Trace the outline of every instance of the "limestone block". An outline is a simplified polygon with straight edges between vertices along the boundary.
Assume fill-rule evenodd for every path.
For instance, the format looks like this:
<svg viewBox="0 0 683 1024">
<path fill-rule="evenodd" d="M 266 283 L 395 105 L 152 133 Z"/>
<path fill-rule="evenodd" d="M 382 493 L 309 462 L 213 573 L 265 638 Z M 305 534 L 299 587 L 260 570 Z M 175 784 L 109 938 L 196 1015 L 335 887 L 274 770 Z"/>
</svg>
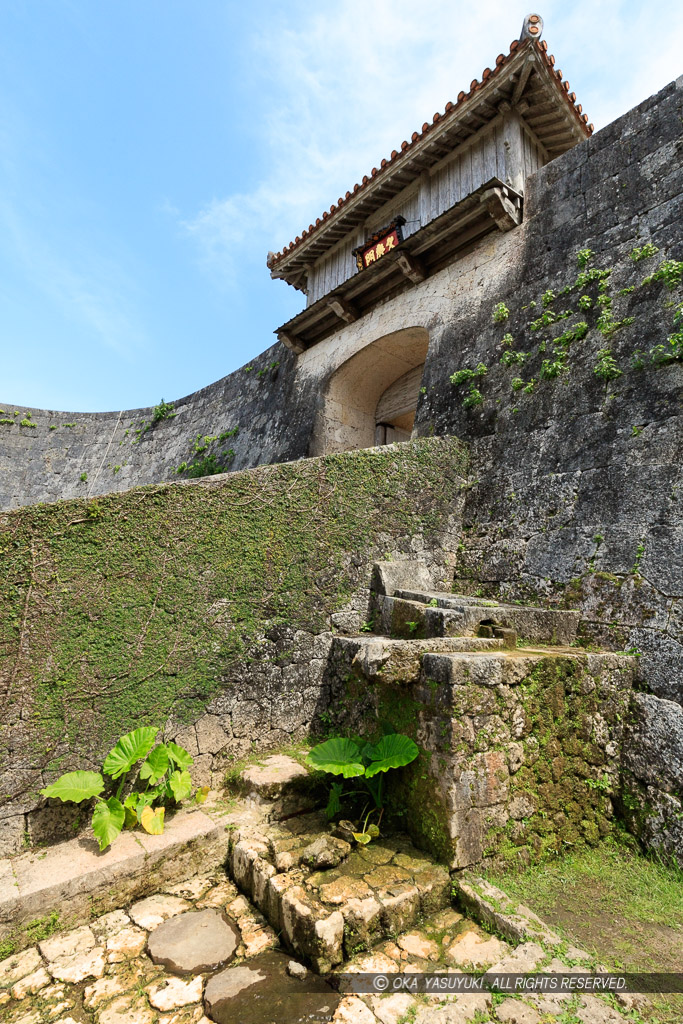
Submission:
<svg viewBox="0 0 683 1024">
<path fill-rule="evenodd" d="M 169 1011 L 193 1004 L 202 999 L 203 981 L 200 975 L 188 981 L 184 981 L 180 978 L 168 978 L 161 982 L 150 985 L 146 989 L 151 1005 L 161 1011 Z"/>
<path fill-rule="evenodd" d="M 142 929 L 131 925 L 108 938 L 106 942 L 106 957 L 109 964 L 119 963 L 139 955 L 144 951 L 147 941 L 147 932 Z"/>
<path fill-rule="evenodd" d="M 296 759 L 283 755 L 271 755 L 263 759 L 259 764 L 250 766 L 242 771 L 240 775 L 241 786 L 249 793 L 256 794 L 264 800 L 275 800 L 281 797 L 285 790 L 308 778 L 308 771 Z"/>
<path fill-rule="evenodd" d="M 251 895 L 254 887 L 254 865 L 262 858 L 266 858 L 269 851 L 267 843 L 256 839 L 247 838 L 238 840 L 231 848 L 229 860 L 231 868 L 231 873 L 238 887 L 243 891 Z"/>
<path fill-rule="evenodd" d="M 431 592 L 433 584 L 425 561 L 419 559 L 388 562 L 377 562 L 373 564 L 371 583 L 371 589 L 377 594 L 390 596 L 397 590 L 405 590 L 410 589 L 417 590 L 424 589 Z"/>
<path fill-rule="evenodd" d="M 36 971 L 20 980 L 13 985 L 11 992 L 14 999 L 19 1000 L 24 998 L 28 995 L 32 995 L 49 985 L 52 979 L 45 968 L 41 967 Z"/>
<path fill-rule="evenodd" d="M 215 754 L 227 746 L 230 740 L 230 736 L 222 727 L 216 715 L 202 715 L 195 724 L 195 730 L 199 754 Z"/>
<path fill-rule="evenodd" d="M 509 947 L 493 936 L 484 938 L 473 930 L 460 934 L 446 952 L 446 959 L 455 965 L 466 967 L 479 967 L 488 966 L 499 960 Z"/>
<path fill-rule="evenodd" d="M 22 952 L 11 956 L 0 962 L 0 988 L 9 988 L 15 983 L 37 971 L 44 964 L 37 948 L 33 947 Z"/>
<path fill-rule="evenodd" d="M 197 909 L 202 909 L 205 907 L 224 907 L 237 897 L 237 889 L 233 882 L 228 880 L 224 880 L 211 888 L 201 897 L 197 900 L 196 905 Z M 193 898 L 187 896 L 187 894 L 177 893 L 185 898 Z"/>
<path fill-rule="evenodd" d="M 85 987 L 83 995 L 84 1006 L 88 1009 L 96 1009 L 102 1004 L 107 1002 L 116 996 L 122 995 L 127 989 L 125 982 L 114 974 L 109 974 L 99 979 L 93 983 Z"/>
<path fill-rule="evenodd" d="M 99 1010 L 98 1015 L 98 1024 L 155 1024 L 157 1016 L 149 1006 L 146 998 L 133 993 L 128 993 L 115 999 Z"/>
<path fill-rule="evenodd" d="M 624 761 L 627 768 L 639 779 L 646 783 L 675 792 L 683 789 L 683 708 L 678 704 L 649 694 L 635 693 L 632 698 L 636 721 L 630 730 L 624 744 Z"/>
<path fill-rule="evenodd" d="M 130 919 L 126 913 L 122 910 L 117 910 L 103 915 L 92 922 L 90 926 L 92 933 L 97 941 L 104 941 L 131 925 Z"/>
<path fill-rule="evenodd" d="M 437 959 L 439 955 L 439 948 L 436 943 L 419 932 L 408 932 L 401 936 L 398 941 L 399 948 L 404 951 L 412 957 L 416 957 L 420 959 Z"/>
<path fill-rule="evenodd" d="M 177 883 L 164 886 L 163 891 L 164 893 L 192 901 L 200 899 L 211 887 L 215 883 L 215 879 L 211 877 L 201 877 L 191 878 Z"/>
<path fill-rule="evenodd" d="M 96 945 L 95 935 L 89 926 L 84 926 L 66 933 L 59 933 L 39 943 L 39 950 L 46 960 L 51 961 L 89 951 Z"/>
<path fill-rule="evenodd" d="M 129 911 L 130 916 L 135 924 L 148 931 L 152 931 L 167 919 L 191 909 L 191 905 L 188 901 L 176 896 L 159 893 L 133 904 Z"/>
<path fill-rule="evenodd" d="M 345 924 L 344 945 L 346 956 L 350 957 L 359 946 L 372 947 L 380 936 L 382 931 L 382 924 L 381 920 L 382 906 L 372 895 L 363 899 L 353 898 L 348 899 L 343 910 Z"/>
<path fill-rule="evenodd" d="M 405 931 L 413 925 L 418 918 L 420 910 L 420 899 L 419 892 L 416 886 L 405 883 L 399 883 L 379 893 L 379 899 L 382 906 L 381 920 L 384 931 L 389 934 L 397 934 Z"/>
<path fill-rule="evenodd" d="M 339 1004 L 332 1019 L 333 1024 L 377 1024 L 377 1019 L 367 1005 L 359 998 L 355 996 L 346 996 Z"/>
<path fill-rule="evenodd" d="M 406 993 L 393 993 L 387 997 L 371 996 L 370 1004 L 377 1020 L 384 1024 L 398 1024 L 406 1020 L 410 1020 L 409 1011 L 413 1010 L 413 1017 L 417 1005 L 413 997 Z"/>
<path fill-rule="evenodd" d="M 301 853 L 301 861 L 313 870 L 319 870 L 336 867 L 351 851 L 350 843 L 330 835 L 322 835 L 311 844 L 305 847 Z"/>
<path fill-rule="evenodd" d="M 309 899 L 304 889 L 300 886 L 295 886 L 286 891 L 282 898 L 282 918 L 285 935 L 294 950 L 310 960 L 317 973 L 324 973 L 343 960 L 342 946 L 344 931 L 344 918 L 340 911 L 328 912 L 320 905 Z"/>
<path fill-rule="evenodd" d="M 105 951 L 104 947 L 98 946 L 86 952 L 79 952 L 74 955 L 61 958 L 48 964 L 48 969 L 54 980 L 72 983 L 77 983 L 92 978 L 101 978 L 106 968 Z"/>
<path fill-rule="evenodd" d="M 496 1007 L 496 1013 L 501 1024 L 540 1024 L 541 1020 L 541 1014 L 531 1006 L 524 1002 L 514 999 L 506 999 Z"/>
</svg>

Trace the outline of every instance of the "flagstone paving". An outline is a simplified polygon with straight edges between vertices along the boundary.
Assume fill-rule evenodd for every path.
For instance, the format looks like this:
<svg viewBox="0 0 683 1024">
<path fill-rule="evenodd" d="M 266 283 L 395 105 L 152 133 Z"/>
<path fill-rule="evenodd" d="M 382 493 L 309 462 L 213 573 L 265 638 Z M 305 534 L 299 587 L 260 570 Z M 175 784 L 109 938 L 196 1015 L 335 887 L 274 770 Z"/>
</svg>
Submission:
<svg viewBox="0 0 683 1024">
<path fill-rule="evenodd" d="M 216 840 L 217 865 L 181 881 L 171 864 L 172 881 L 158 880 L 158 890 L 0 961 L 0 1023 L 9 1024 L 353 1024 L 619 1024 L 638 1001 L 621 995 L 611 1004 L 593 995 L 530 995 L 520 998 L 480 992 L 422 995 L 393 987 L 423 972 L 475 977 L 487 969 L 498 972 L 564 972 L 596 969 L 588 954 L 567 945 L 543 921 L 484 880 L 462 874 L 454 876 L 401 835 L 385 836 L 367 846 L 355 846 L 338 835 L 320 812 L 303 812 L 281 818 L 280 791 L 273 802 L 273 774 L 282 771 L 281 757 L 277 764 L 266 763 L 264 777 L 249 778 L 248 792 L 232 802 L 221 823 L 228 840 Z M 390 979 L 384 990 L 354 995 L 348 974 L 377 973 Z"/>
<path fill-rule="evenodd" d="M 592 967 L 589 956 L 574 948 L 566 950 L 551 931 L 539 928 L 540 940 L 514 939 L 524 931 L 522 923 L 512 927 L 497 910 L 496 929 L 510 931 L 509 941 L 488 932 L 453 907 L 444 908 L 352 957 L 328 976 L 332 986 L 283 950 L 273 929 L 223 873 L 180 882 L 123 910 L 116 910 L 70 932 L 54 935 L 0 963 L 0 1020 L 5 1024 L 212 1024 L 297 1024 L 300 1020 L 313 1024 L 402 1024 L 407 1021 L 423 1024 L 550 1024 L 568 1019 L 585 1024 L 622 1024 L 627 1007 L 612 1006 L 595 996 L 533 995 L 523 999 L 476 993 L 440 996 L 393 992 L 354 996 L 335 991 L 335 974 L 373 972 L 390 976 L 420 972 L 479 973 L 485 967 L 498 971 L 578 971 Z M 150 958 L 147 947 L 162 948 L 165 930 L 179 958 L 174 967 L 193 966 L 183 962 L 183 932 L 191 947 L 203 921 L 218 934 L 208 945 L 224 943 L 219 953 L 207 953 L 224 961 L 216 967 L 195 944 L 194 952 L 202 961 L 196 970 L 177 973 Z M 386 870 L 387 846 L 377 845 L 375 871 Z M 486 887 L 486 896 L 494 900 L 497 890 Z"/>
</svg>

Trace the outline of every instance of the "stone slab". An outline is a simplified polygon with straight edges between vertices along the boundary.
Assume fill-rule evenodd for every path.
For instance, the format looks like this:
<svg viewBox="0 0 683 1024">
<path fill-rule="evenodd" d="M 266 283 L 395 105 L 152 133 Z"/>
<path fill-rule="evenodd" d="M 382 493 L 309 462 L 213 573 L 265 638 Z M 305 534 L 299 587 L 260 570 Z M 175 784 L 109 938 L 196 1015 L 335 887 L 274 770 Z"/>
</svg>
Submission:
<svg viewBox="0 0 683 1024">
<path fill-rule="evenodd" d="M 165 921 L 156 928 L 149 937 L 148 952 L 153 962 L 160 965 L 177 974 L 198 974 L 210 972 L 233 959 L 240 941 L 240 931 L 226 916 L 213 908 L 180 914 Z"/>
<path fill-rule="evenodd" d="M 0 902 L 11 900 L 17 896 L 19 892 L 11 861 L 7 858 L 0 860 Z"/>
<path fill-rule="evenodd" d="M 100 853 L 97 842 L 91 839 L 81 838 L 62 843 L 46 850 L 35 850 L 14 859 L 14 867 L 20 896 L 25 898 L 51 887 L 78 888 L 81 884 L 88 885 L 87 879 L 94 874 L 110 878 L 115 876 L 118 867 L 124 862 L 129 869 L 139 859 L 144 860 L 143 850 L 132 833 L 123 833 L 107 851 Z"/>
<path fill-rule="evenodd" d="M 459 903 L 477 920 L 484 926 L 496 931 L 513 943 L 534 942 L 542 942 L 549 946 L 561 945 L 562 939 L 530 910 L 524 906 L 513 902 L 503 891 L 482 878 L 466 873 L 457 877 Z"/>
<path fill-rule="evenodd" d="M 283 755 L 272 755 L 267 757 L 259 764 L 251 766 L 243 770 L 240 776 L 241 783 L 246 791 L 255 793 L 266 799 L 275 799 L 281 794 L 282 790 L 297 780 L 308 777 L 308 771 L 293 758 Z"/>
<path fill-rule="evenodd" d="M 135 836 L 140 845 L 151 857 L 155 858 L 181 843 L 206 838 L 213 838 L 224 830 L 213 821 L 209 816 L 198 809 L 191 809 L 186 811 L 182 811 L 166 821 L 164 832 L 160 835 L 150 835 L 144 832 L 136 832 Z"/>
<path fill-rule="evenodd" d="M 215 975 L 208 981 L 204 995 L 206 1011 L 217 1024 L 269 1024 L 276 1020 L 286 1021 L 290 1024 L 327 1024 L 340 1000 L 339 994 L 319 978 L 309 975 L 302 981 L 287 974 L 288 956 L 278 952 L 262 953 L 245 964 L 227 968 Z"/>
<path fill-rule="evenodd" d="M 161 884 L 183 880 L 219 867 L 227 855 L 229 836 L 222 821 L 216 821 L 198 809 L 180 811 L 168 820 L 164 835 L 152 836 L 139 832 L 124 832 L 107 851 L 100 853 L 96 841 L 82 837 L 42 850 L 33 850 L 3 863 L 0 875 L 0 939 L 12 935 L 20 948 L 22 944 L 21 925 L 57 910 L 60 914 L 62 927 L 72 927 L 90 920 L 92 906 L 103 912 L 114 910 L 132 899 L 141 898 L 155 891 Z"/>
</svg>

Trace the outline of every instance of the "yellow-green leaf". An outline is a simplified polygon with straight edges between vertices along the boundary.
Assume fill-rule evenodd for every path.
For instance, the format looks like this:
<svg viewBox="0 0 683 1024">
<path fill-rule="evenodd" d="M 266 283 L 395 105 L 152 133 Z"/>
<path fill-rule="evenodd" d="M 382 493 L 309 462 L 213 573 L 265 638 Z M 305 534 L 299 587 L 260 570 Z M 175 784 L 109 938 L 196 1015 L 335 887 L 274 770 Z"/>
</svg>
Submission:
<svg viewBox="0 0 683 1024">
<path fill-rule="evenodd" d="M 206 800 L 210 791 L 210 786 L 204 786 L 199 788 L 196 792 L 195 797 L 195 802 L 198 804 L 203 804 Z"/>
<path fill-rule="evenodd" d="M 148 806 L 142 812 L 140 820 L 143 828 L 151 835 L 159 835 L 163 833 L 165 808 L 159 808 L 153 809 Z"/>
<path fill-rule="evenodd" d="M 367 845 L 371 841 L 372 837 L 368 832 L 364 832 L 360 833 L 354 832 L 353 836 L 355 840 L 363 845 Z"/>
</svg>

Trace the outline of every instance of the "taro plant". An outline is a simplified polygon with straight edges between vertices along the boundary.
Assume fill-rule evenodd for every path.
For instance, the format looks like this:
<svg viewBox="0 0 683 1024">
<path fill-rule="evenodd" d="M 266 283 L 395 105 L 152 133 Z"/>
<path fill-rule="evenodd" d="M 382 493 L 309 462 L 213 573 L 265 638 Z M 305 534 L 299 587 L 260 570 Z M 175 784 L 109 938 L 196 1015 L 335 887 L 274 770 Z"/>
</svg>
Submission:
<svg viewBox="0 0 683 1024">
<path fill-rule="evenodd" d="M 366 844 L 379 835 L 379 826 L 384 808 L 384 787 L 386 772 L 407 765 L 417 758 L 419 750 L 414 741 L 404 734 L 392 732 L 385 735 L 374 745 L 367 743 L 360 745 L 350 738 L 336 737 L 319 744 L 310 751 L 307 760 L 311 767 L 342 778 L 342 782 L 332 782 L 326 812 L 330 820 L 342 810 L 342 796 L 349 798 L 360 794 L 370 798 L 360 815 L 360 824 L 358 828 L 350 822 L 341 822 L 357 842 Z M 357 779 L 361 789 L 344 792 L 344 779 Z M 377 823 L 370 823 L 370 817 L 377 813 Z"/>
<path fill-rule="evenodd" d="M 40 792 L 43 796 L 78 803 L 95 798 L 96 802 L 93 811 L 91 824 L 101 851 L 108 848 L 124 827 L 133 828 L 139 823 L 150 835 L 163 833 L 166 807 L 177 805 L 191 795 L 192 785 L 189 769 L 194 759 L 185 749 L 172 742 L 155 744 L 158 728 L 142 727 L 122 736 L 104 760 L 102 772 L 84 771 L 67 772 Z M 142 761 L 136 778 L 145 788 L 133 789 L 130 785 L 130 775 Z M 204 803 L 210 787 L 200 787 L 195 794 L 195 802 Z M 109 787 L 110 794 L 101 795 Z"/>
</svg>

